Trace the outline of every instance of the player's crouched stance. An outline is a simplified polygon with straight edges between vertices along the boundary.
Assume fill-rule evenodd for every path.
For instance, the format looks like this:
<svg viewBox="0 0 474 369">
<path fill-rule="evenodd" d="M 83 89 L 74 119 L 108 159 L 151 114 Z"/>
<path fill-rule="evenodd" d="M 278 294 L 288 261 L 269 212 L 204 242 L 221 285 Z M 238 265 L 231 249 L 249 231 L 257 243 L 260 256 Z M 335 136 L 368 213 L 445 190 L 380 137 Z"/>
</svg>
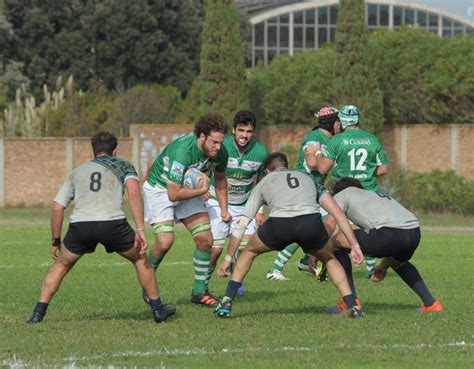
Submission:
<svg viewBox="0 0 474 369">
<path fill-rule="evenodd" d="M 238 258 L 226 289 L 225 296 L 220 302 L 214 311 L 215 316 L 226 317 L 231 314 L 232 302 L 245 276 L 248 272 L 255 258 L 260 254 L 271 251 L 281 251 L 289 244 L 296 243 L 301 246 L 305 253 L 317 256 L 327 267 L 329 275 L 349 309 L 349 317 L 362 317 L 363 313 L 357 305 L 348 283 L 343 268 L 334 256 L 328 244 L 329 236 L 322 222 L 317 198 L 324 209 L 335 218 L 338 225 L 350 241 L 352 258 L 357 265 L 363 262 L 363 256 L 349 222 L 342 211 L 322 184 L 316 188 L 313 180 L 308 174 L 298 171 L 288 169 L 288 162 L 284 153 L 273 153 L 266 158 L 263 164 L 267 174 L 253 190 L 237 225 L 234 229 L 228 247 L 228 252 L 218 271 L 219 276 L 229 276 L 228 270 L 233 256 L 238 248 L 246 228 L 255 215 L 261 205 L 266 204 L 269 208 L 269 218 L 253 235 L 249 242 Z"/>
<path fill-rule="evenodd" d="M 176 312 L 175 306 L 161 304 L 154 269 L 148 262 L 146 256 L 147 243 L 144 228 L 143 205 L 137 173 L 132 164 L 116 157 L 117 139 L 112 134 L 105 132 L 97 132 L 91 139 L 95 159 L 76 168 L 66 179 L 52 205 L 51 226 L 53 239 L 51 253 L 54 263 L 46 274 L 39 299 L 33 312 L 27 323 L 39 323 L 43 320 L 49 303 L 58 289 L 64 277 L 84 254 L 94 252 L 98 243 L 103 244 L 108 253 L 116 252 L 133 263 L 140 283 L 150 298 L 150 304 L 154 320 L 161 323 Z M 68 231 L 62 244 L 60 239 L 64 210 L 73 199 L 75 203 L 75 208 L 71 215 Z M 125 189 L 127 190 L 129 204 L 137 228 L 135 233 L 127 221 L 122 208 L 122 196 Z"/>
<path fill-rule="evenodd" d="M 419 296 L 423 303 L 417 310 L 423 312 L 439 312 L 444 310 L 443 306 L 431 293 L 417 269 L 410 261 L 419 245 L 421 237 L 419 222 L 415 215 L 391 197 L 382 193 L 365 190 L 359 180 L 348 177 L 344 177 L 334 184 L 334 199 L 352 222 L 359 227 L 354 233 L 361 247 L 363 254 L 383 259 L 379 265 L 375 267 L 371 281 L 378 282 L 383 280 L 389 268 L 393 269 L 404 282 Z M 333 252 L 344 268 L 353 293 L 357 298 L 357 293 L 353 279 L 351 263 L 346 251 L 349 245 L 344 236 L 335 233 L 331 244 L 339 249 Z M 338 305 L 327 309 L 327 313 L 341 313 L 346 307 L 341 300 Z M 328 222 L 333 222 L 329 217 Z"/>
</svg>

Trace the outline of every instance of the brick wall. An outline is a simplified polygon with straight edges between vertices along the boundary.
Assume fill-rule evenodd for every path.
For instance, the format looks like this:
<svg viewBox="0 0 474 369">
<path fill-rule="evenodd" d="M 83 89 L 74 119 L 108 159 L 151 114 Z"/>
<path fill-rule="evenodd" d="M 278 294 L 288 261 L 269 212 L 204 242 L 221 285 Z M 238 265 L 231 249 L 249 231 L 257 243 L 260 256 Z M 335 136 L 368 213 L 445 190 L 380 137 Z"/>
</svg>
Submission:
<svg viewBox="0 0 474 369">
<path fill-rule="evenodd" d="M 56 138 L 22 139 L 0 139 L 0 207 L 37 206 L 49 205 L 69 171 L 92 158 L 92 151 L 89 138 Z M 385 126 L 383 144 L 393 167 L 412 172 L 428 172 L 436 169 L 445 170 L 454 169 L 457 174 L 474 181 L 474 125 L 427 125 L 393 126 Z M 193 132 L 193 125 L 160 124 L 158 125 L 132 125 L 131 130 L 131 138 L 119 139 L 118 156 L 133 162 L 139 173 L 143 176 L 149 163 L 161 152 L 164 147 L 178 137 Z M 257 137 L 266 144 L 270 151 L 293 149 L 293 153 L 297 150 L 304 136 L 313 127 L 297 125 L 262 126 L 257 129 Z"/>
</svg>

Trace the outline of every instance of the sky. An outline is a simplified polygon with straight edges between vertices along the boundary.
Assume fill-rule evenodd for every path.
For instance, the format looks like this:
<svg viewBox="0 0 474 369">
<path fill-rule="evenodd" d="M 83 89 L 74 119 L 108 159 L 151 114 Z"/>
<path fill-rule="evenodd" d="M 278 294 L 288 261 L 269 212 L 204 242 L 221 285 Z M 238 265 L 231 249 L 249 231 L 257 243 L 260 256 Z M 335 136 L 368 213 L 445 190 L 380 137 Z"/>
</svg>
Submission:
<svg viewBox="0 0 474 369">
<path fill-rule="evenodd" d="M 474 0 L 404 0 L 405 2 L 422 4 L 430 6 L 444 10 L 456 15 L 472 21 L 474 21 Z M 471 13 L 471 17 L 469 17 L 468 10 L 470 8 L 472 8 Z"/>
</svg>

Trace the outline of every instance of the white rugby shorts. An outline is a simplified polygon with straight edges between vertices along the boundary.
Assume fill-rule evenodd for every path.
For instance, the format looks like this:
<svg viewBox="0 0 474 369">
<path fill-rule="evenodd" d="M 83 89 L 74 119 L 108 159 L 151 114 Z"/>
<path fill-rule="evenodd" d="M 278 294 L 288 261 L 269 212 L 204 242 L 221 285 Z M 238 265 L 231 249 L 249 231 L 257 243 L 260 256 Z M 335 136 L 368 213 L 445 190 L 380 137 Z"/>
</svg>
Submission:
<svg viewBox="0 0 474 369">
<path fill-rule="evenodd" d="M 211 198 L 206 203 L 209 213 L 211 224 L 211 231 L 214 239 L 223 239 L 229 237 L 245 207 L 245 206 L 232 205 L 228 205 L 228 210 L 232 218 L 232 222 L 228 223 L 223 222 L 221 216 L 221 209 L 217 201 Z M 255 232 L 256 228 L 256 223 L 255 218 L 249 223 L 245 232 L 246 235 L 251 235 Z"/>
<path fill-rule="evenodd" d="M 185 219 L 197 213 L 207 213 L 207 208 L 204 201 L 201 196 L 200 196 L 186 200 L 173 202 L 168 199 L 167 189 L 157 185 L 153 187 L 146 181 L 143 186 L 144 200 L 144 210 L 145 220 L 151 225 L 166 221 L 171 221 L 180 222 L 181 219 Z"/>
</svg>

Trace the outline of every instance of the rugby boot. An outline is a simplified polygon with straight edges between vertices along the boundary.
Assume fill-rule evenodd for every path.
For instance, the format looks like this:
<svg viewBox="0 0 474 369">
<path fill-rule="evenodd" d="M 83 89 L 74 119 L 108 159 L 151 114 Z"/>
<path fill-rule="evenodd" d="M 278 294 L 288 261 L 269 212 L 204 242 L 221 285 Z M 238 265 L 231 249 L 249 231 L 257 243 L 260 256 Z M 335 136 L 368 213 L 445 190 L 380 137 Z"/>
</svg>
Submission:
<svg viewBox="0 0 474 369">
<path fill-rule="evenodd" d="M 176 307 L 173 305 L 161 305 L 158 309 L 152 310 L 153 317 L 156 323 L 159 323 L 167 320 L 168 318 L 176 313 Z"/>
<path fill-rule="evenodd" d="M 224 297 L 221 302 L 217 305 L 214 311 L 214 315 L 220 317 L 229 317 L 231 313 L 232 305 L 232 299 L 228 297 Z"/>
<path fill-rule="evenodd" d="M 39 312 L 35 311 L 34 311 L 31 316 L 27 321 L 27 323 L 31 324 L 38 323 L 42 322 L 44 315 Z"/>
<path fill-rule="evenodd" d="M 343 313 L 343 312 L 348 310 L 349 309 L 348 307 L 342 299 L 341 299 L 337 305 L 336 306 L 328 307 L 325 310 L 326 313 L 331 314 L 338 314 Z M 356 299 L 357 308 L 362 309 L 362 305 L 359 299 Z"/>
<path fill-rule="evenodd" d="M 210 308 L 215 308 L 218 304 L 218 302 L 213 295 L 208 292 L 204 292 L 199 294 L 195 294 L 192 292 L 191 298 L 191 302 L 197 304 L 209 307 Z"/>
<path fill-rule="evenodd" d="M 435 301 L 432 305 L 427 307 L 424 304 L 417 308 L 417 311 L 422 312 L 439 312 L 444 311 L 444 308 L 442 304 L 437 300 L 435 300 Z"/>
</svg>

